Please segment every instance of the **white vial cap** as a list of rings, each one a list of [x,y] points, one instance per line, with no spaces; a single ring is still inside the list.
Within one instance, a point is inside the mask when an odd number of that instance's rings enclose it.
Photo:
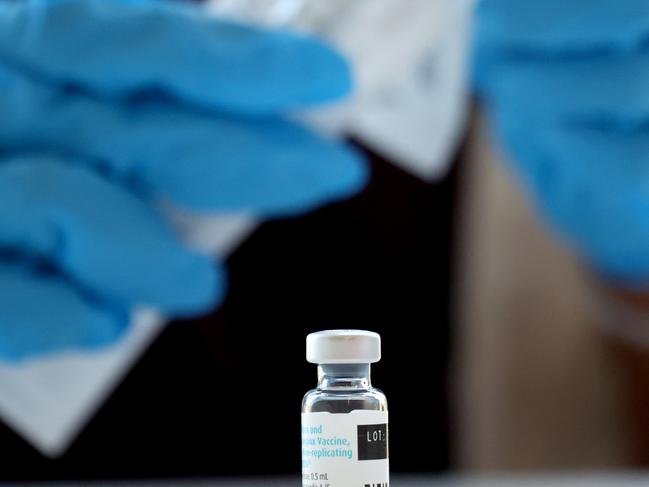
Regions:
[[[319,364],[343,364],[374,363],[379,361],[381,357],[381,342],[380,335],[374,332],[362,330],[328,330],[309,334],[306,340],[306,357],[308,362]]]

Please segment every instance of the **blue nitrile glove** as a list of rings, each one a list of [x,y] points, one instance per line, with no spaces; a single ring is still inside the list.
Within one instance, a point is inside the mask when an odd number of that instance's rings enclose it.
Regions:
[[[190,210],[246,212],[262,216],[291,215],[353,193],[366,181],[364,160],[348,148],[323,139],[281,118],[286,111],[341,97],[351,88],[346,62],[317,40],[282,32],[265,31],[206,18],[199,8],[154,0],[27,0],[19,2],[0,2],[0,359],[19,359],[74,348],[94,348],[114,342],[127,328],[129,311],[136,305],[151,305],[172,316],[187,316],[208,310],[222,299],[226,281],[221,267],[209,257],[185,248],[156,209],[158,201],[169,201]]]
[[[649,282],[649,104],[649,3],[645,0],[533,0],[484,0],[479,9],[479,29],[476,41],[476,75],[478,89],[485,101],[491,118],[512,156],[511,162],[522,177],[543,213],[596,270],[623,285],[648,287]]]

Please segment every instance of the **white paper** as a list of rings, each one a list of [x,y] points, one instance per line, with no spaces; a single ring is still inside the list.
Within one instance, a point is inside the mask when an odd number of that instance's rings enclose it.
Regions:
[[[445,176],[463,135],[467,113],[468,54],[472,28],[471,20],[472,2],[464,0],[432,1],[423,0],[414,5],[389,41],[393,48],[392,57],[403,57],[402,53],[410,49],[413,53],[391,79],[378,89],[365,95],[349,124],[349,131],[391,160],[422,179],[435,180]],[[416,39],[422,43],[416,48]]]

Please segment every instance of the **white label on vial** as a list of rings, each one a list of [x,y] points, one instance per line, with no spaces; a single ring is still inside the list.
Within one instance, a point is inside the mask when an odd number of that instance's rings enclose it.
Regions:
[[[383,411],[356,410],[347,414],[334,414],[326,412],[302,413],[302,487],[389,487],[388,426],[388,413]]]

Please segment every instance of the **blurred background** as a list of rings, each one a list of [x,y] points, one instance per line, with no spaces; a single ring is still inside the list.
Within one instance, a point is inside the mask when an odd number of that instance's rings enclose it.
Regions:
[[[315,368],[304,361],[304,337],[309,332],[332,327],[357,327],[375,330],[383,336],[384,359],[374,367],[373,383],[389,395],[391,418],[391,463],[394,471],[503,471],[599,469],[632,465],[620,363],[607,347],[593,318],[587,290],[589,277],[538,221],[500,160],[502,154],[489,142],[481,116],[476,113],[454,170],[440,183],[425,184],[372,154],[374,174],[370,186],[359,196],[301,218],[268,222],[247,239],[228,261],[233,285],[222,309],[202,320],[170,324],[61,459],[46,459],[8,428],[3,427],[4,480],[67,478],[162,477],[293,473],[299,470],[299,406],[303,392],[315,386]],[[266,345],[280,333],[280,355]],[[265,452],[251,462],[251,448]]]
[[[306,334],[332,328],[362,328],[382,334],[384,359],[373,368],[373,384],[386,392],[390,406],[390,461],[393,472],[414,473],[587,471],[645,467],[649,455],[646,436],[645,335],[632,327],[612,332],[610,310],[602,301],[632,303],[633,316],[644,314],[643,294],[593,271],[589,253],[555,230],[552,220],[514,168],[521,153],[493,133],[504,128],[491,115],[501,109],[489,90],[470,90],[457,110],[463,113],[445,153],[445,164],[431,165],[426,177],[398,143],[384,144],[381,131],[357,118],[342,129],[343,136],[366,156],[372,172],[367,186],[356,195],[299,216],[266,220],[249,233],[228,256],[229,293],[219,310],[198,319],[171,322],[140,356],[67,449],[55,458],[43,455],[8,423],[0,427],[1,481],[288,475],[300,471],[299,410],[302,395],[316,384],[316,369],[304,360]],[[417,117],[398,118],[391,119],[404,133],[422,131]],[[388,105],[394,101],[384,83],[374,94]],[[214,8],[238,8],[245,2],[214,2]],[[431,127],[449,118],[431,120]],[[285,25],[285,17],[271,25]],[[259,3],[252,13],[261,16]]]

